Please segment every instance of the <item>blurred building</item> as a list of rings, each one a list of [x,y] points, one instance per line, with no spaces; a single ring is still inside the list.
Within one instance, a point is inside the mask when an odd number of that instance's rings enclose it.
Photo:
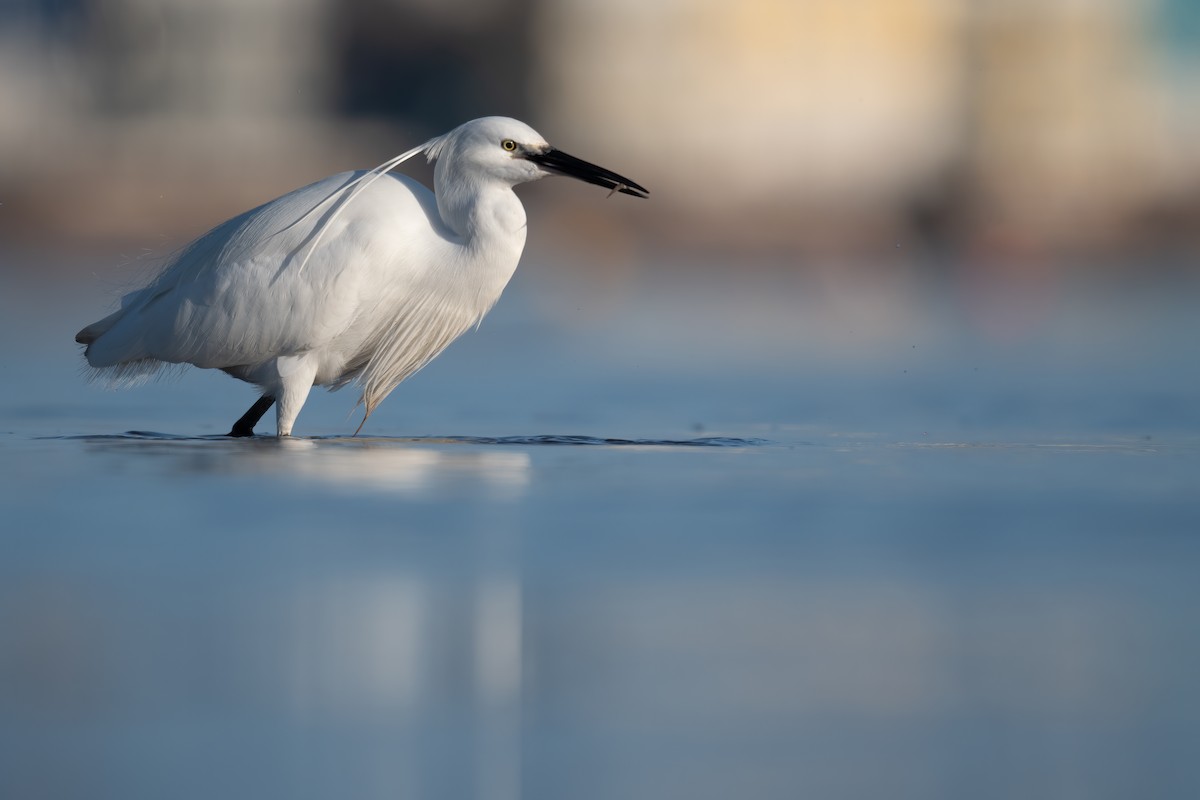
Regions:
[[[625,222],[645,225],[666,247],[875,252],[912,241],[947,250],[1071,251],[1161,243],[1194,248],[1200,199],[1200,96],[1200,10],[1189,0],[803,0],[600,2],[596,0],[356,0],[335,4],[330,0],[19,0],[0,7],[0,232],[39,237],[173,237],[334,170],[373,163],[462,119],[494,112],[523,117],[557,141],[639,178],[655,195]]]
[[[536,73],[549,101],[542,112],[572,140],[639,154],[635,174],[660,173],[648,181],[705,221],[689,228],[703,238],[744,236],[777,242],[791,235],[894,239],[905,231],[938,237],[982,236],[1063,245],[1106,244],[1136,235],[1147,217],[1166,207],[1195,210],[1200,204],[1200,169],[1194,145],[1200,96],[1200,40],[1195,3],[1150,4],[1139,0],[1012,0],[809,0],[805,2],[693,0],[642,4],[559,0],[542,15],[544,64],[559,66]],[[1177,38],[1175,50],[1191,56],[1164,61],[1166,30]],[[1195,228],[1179,218],[1176,233]]]

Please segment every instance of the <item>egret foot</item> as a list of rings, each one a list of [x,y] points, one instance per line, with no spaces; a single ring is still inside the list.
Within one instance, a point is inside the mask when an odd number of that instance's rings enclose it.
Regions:
[[[254,435],[254,427],[275,402],[275,397],[268,395],[264,395],[257,400],[245,414],[236,421],[227,436],[234,437],[249,437]]]

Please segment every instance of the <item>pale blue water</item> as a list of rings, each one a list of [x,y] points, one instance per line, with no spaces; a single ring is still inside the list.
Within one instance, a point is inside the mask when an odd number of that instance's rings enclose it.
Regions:
[[[865,287],[851,294],[780,277],[675,270],[619,288],[525,267],[491,318],[386,401],[357,439],[352,393],[314,394],[292,441],[217,437],[254,400],[252,390],[222,375],[192,371],[173,381],[115,393],[83,382],[72,333],[105,312],[102,282],[45,262],[34,279],[4,271],[0,337],[6,380],[0,410],[0,798],[455,798],[797,798],[1189,797],[1200,788],[1200,625],[1200,381],[1195,282],[1135,290],[1062,287],[1049,298],[976,298]]]

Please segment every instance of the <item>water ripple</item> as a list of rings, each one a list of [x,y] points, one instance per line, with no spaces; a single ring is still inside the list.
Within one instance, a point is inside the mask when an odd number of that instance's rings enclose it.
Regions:
[[[686,439],[624,438],[550,434],[525,436],[410,436],[404,437],[335,435],[295,438],[313,441],[372,444],[454,444],[496,446],[559,446],[735,448],[758,447],[770,444],[766,439],[712,436]],[[117,434],[64,435],[37,438],[102,442],[113,441],[144,441],[167,442],[204,441],[231,442],[242,441],[251,442],[278,441],[274,436],[256,436],[239,439],[222,435],[191,436],[149,431],[129,431]]]

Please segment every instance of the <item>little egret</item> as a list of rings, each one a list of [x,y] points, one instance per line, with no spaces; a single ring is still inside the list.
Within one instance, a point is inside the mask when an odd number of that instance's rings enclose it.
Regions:
[[[276,404],[277,436],[288,436],[312,386],[360,385],[365,420],[391,391],[479,321],[495,303],[517,267],[526,237],[526,213],[512,187],[558,173],[632,196],[647,197],[649,192],[630,179],[557,150],[526,124],[510,118],[488,117],[470,121],[370,170],[336,175],[296,190],[224,222],[185,247],[148,286],[123,296],[118,311],[78,332],[76,341],[85,345],[86,362],[121,383],[145,377],[170,363],[218,369],[261,388],[262,395],[233,426],[229,436],[250,436],[261,417]],[[434,193],[415,180],[389,171],[419,152],[434,162]]]

